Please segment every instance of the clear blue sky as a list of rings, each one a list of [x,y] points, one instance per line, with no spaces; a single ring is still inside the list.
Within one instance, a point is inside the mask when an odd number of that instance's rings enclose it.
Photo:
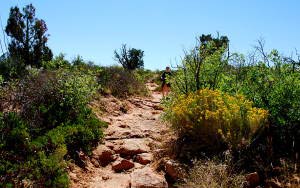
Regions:
[[[288,56],[296,48],[300,51],[300,0],[294,0],[83,0],[16,0],[0,0],[0,16],[5,27],[9,11],[9,7],[17,5],[21,7],[32,2],[36,9],[37,16],[45,20],[50,34],[49,45],[55,55],[64,52],[69,60],[79,54],[86,60],[90,60],[101,65],[107,65],[114,64],[113,51],[125,43],[132,47],[141,49],[145,51],[145,68],[160,69],[179,59],[183,54],[183,49],[191,48],[195,43],[195,37],[198,35],[218,32],[229,37],[231,45],[231,51],[246,53],[251,50],[256,40],[261,37],[265,39],[267,49],[275,48]],[[4,36],[0,35],[0,40]]]

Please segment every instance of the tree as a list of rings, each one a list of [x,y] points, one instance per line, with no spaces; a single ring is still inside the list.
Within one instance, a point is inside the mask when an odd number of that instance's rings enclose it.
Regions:
[[[115,50],[114,52],[115,56],[115,60],[119,63],[126,69],[130,71],[134,70],[138,68],[143,68],[144,66],[143,55],[144,57],[144,51],[143,51],[139,49],[131,48],[127,48],[126,44],[123,44],[119,52],[119,53]]]
[[[72,60],[72,64],[75,66],[80,66],[85,65],[85,61],[83,59],[80,55],[78,55]]]
[[[50,35],[46,34],[47,30],[47,26],[44,20],[35,17],[35,9],[33,5],[29,4],[23,8],[22,13],[18,7],[12,7],[10,10],[9,19],[8,17],[7,25],[5,30],[7,34],[11,39],[8,49],[11,57],[17,58],[22,61],[26,65],[32,65],[38,67],[42,66],[42,61],[47,61],[51,60],[53,56],[52,52],[46,44]]]
[[[201,35],[197,40],[197,44],[194,48],[189,51],[185,51],[185,55],[180,66],[178,66],[177,76],[174,78],[175,86],[181,93],[188,94],[189,92],[198,90],[202,88],[206,88],[215,89],[217,86],[221,71],[225,67],[226,61],[223,60],[224,54],[229,48],[229,39],[225,36],[220,36],[214,37],[210,35]]]

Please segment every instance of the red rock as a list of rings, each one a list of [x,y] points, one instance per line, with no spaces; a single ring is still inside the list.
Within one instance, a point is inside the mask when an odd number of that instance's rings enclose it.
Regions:
[[[152,169],[149,167],[145,167],[143,168],[134,170],[131,175],[131,188],[167,188],[168,186],[168,185],[163,175],[161,175],[157,173]]]
[[[142,154],[138,154],[136,157],[136,161],[141,164],[145,165],[149,163],[153,160],[153,155],[149,153],[140,153]]]
[[[118,158],[114,163],[113,161],[112,168],[115,172],[119,172],[123,171],[128,170],[134,167],[134,163],[132,161],[125,159],[124,159],[120,157],[121,158]]]
[[[150,150],[149,146],[147,146],[144,140],[138,139],[124,139],[123,144],[124,145],[121,145],[117,148],[115,150],[116,153],[123,155],[129,155],[131,156],[136,155],[141,153],[145,153],[149,151]]]
[[[258,185],[260,181],[260,180],[259,176],[257,172],[254,172],[246,175],[246,179],[250,186],[250,187],[254,187]]]
[[[173,160],[166,160],[164,163],[165,171],[167,175],[175,181],[179,179],[183,176],[182,173],[182,168],[181,170],[180,165]]]
[[[107,165],[111,162],[115,160],[114,153],[115,155],[115,152],[107,147],[103,145],[99,145],[93,152],[93,158],[97,159],[101,166],[105,166]]]

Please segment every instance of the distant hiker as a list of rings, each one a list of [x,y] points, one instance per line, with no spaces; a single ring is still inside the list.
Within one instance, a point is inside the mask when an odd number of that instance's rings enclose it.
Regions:
[[[171,87],[170,83],[168,79],[170,79],[167,77],[171,76],[171,71],[170,67],[166,67],[166,69],[161,76],[162,86],[162,93],[163,97],[168,95],[170,91],[170,87]]]

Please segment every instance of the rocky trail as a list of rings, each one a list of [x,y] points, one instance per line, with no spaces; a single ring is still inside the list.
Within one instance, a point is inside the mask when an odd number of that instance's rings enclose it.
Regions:
[[[145,187],[150,188],[163,188],[168,187],[168,185],[163,172],[157,172],[155,156],[161,151],[161,145],[168,133],[168,128],[165,124],[161,122],[160,117],[162,110],[160,106],[161,94],[154,91],[157,85],[153,83],[147,83],[147,86],[151,92],[151,96],[143,98],[139,97],[132,97],[121,103],[116,99],[107,99],[106,104],[112,105],[111,110],[100,118],[107,121],[109,125],[105,132],[105,136],[102,143],[93,151],[92,157],[85,159],[87,168],[84,170],[76,166],[70,168],[69,173],[71,181],[71,187],[112,188],[141,188]]]

